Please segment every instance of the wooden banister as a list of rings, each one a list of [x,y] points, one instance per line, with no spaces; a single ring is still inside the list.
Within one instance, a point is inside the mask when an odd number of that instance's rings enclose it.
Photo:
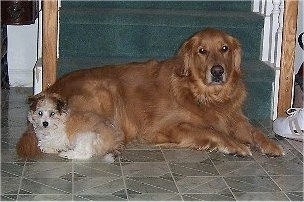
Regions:
[[[278,95],[278,108],[277,112],[278,116],[284,116],[286,110],[291,107],[292,93],[293,84],[294,64],[295,56],[296,34],[297,26],[298,4],[298,0],[285,0],[284,4],[284,8],[282,40],[282,50],[280,68],[279,90]]]
[[[57,0],[43,0],[42,3],[43,18],[42,33],[42,86],[43,90],[55,82],[56,78],[57,66],[57,47],[58,13],[58,4]]]

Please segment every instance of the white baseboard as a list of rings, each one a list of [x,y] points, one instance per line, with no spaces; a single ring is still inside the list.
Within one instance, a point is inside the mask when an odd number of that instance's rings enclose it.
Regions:
[[[33,76],[34,76],[33,82],[34,88],[34,95],[38,94],[38,93],[42,92],[42,60],[43,59],[39,58],[35,65],[33,72],[34,72]]]
[[[15,69],[13,68],[8,70],[9,74],[9,78],[10,86],[13,87],[33,87],[33,74],[32,70],[27,70],[29,69],[24,70],[20,69]]]

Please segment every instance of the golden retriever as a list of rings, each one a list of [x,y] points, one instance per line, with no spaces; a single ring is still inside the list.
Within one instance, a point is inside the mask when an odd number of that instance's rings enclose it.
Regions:
[[[239,42],[233,37],[219,30],[208,28],[195,34],[183,43],[176,57],[162,61],[150,60],[146,62],[107,66],[76,71],[68,74],[59,79],[43,93],[57,93],[70,104],[71,110],[87,112],[91,112],[110,120],[117,122],[124,135],[124,145],[134,140],[139,140],[145,143],[161,145],[173,145],[201,150],[217,150],[224,153],[245,156],[252,154],[250,146],[257,146],[263,154],[274,156],[280,156],[284,154],[283,149],[257,129],[252,126],[241,110],[246,94],[241,72],[241,50]],[[29,143],[22,137],[18,145],[17,150],[20,156],[31,156],[31,149],[25,150]],[[70,122],[66,133],[73,134],[76,123]],[[23,136],[31,140],[27,134]],[[32,134],[31,130],[26,132]]]

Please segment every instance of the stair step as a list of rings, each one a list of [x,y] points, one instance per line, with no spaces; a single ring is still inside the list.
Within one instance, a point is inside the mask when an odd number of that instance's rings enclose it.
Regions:
[[[144,9],[153,9],[157,8],[170,9],[198,10],[202,10],[231,11],[251,11],[251,1],[192,1],[138,1],[128,0],[126,1],[62,1],[61,5],[65,8],[97,8],[95,7],[102,8],[121,8]]]
[[[75,9],[65,8],[60,10],[60,57],[127,57],[172,57],[181,44],[185,40],[194,33],[206,27],[214,27],[225,31],[238,38],[243,46],[244,54],[244,58],[249,59],[259,58],[260,48],[260,35],[263,25],[263,17],[251,12],[232,12],[228,11],[224,12],[214,11],[177,10],[155,9],[81,9],[79,8]]]
[[[244,79],[247,88],[248,94],[245,104],[244,109],[245,114],[247,115],[249,119],[263,120],[264,119],[270,119],[272,112],[272,105],[272,82],[274,81],[275,73],[273,69],[263,62],[256,60],[245,60],[242,64]],[[112,58],[105,58],[97,57],[95,58],[89,57],[85,58],[59,58],[58,67],[58,76],[61,76],[65,74],[75,70],[95,67],[102,66],[108,64],[120,64],[127,63],[133,61],[145,61],[152,58],[128,58],[124,57]],[[165,58],[157,58],[161,60]]]

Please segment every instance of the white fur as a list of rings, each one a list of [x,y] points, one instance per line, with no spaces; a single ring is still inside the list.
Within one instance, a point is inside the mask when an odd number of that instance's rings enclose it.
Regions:
[[[72,143],[71,142],[71,147],[74,149],[69,149],[71,150],[61,152],[59,155],[60,156],[64,158],[73,159],[87,159],[92,157],[95,153],[93,144],[96,139],[97,134],[92,132],[88,132],[86,133],[81,133],[76,135]]]
[[[67,136],[65,129],[65,124],[68,117],[69,111],[60,113],[55,109],[55,105],[53,101],[48,99],[43,99],[45,100],[38,101],[38,103],[35,111],[29,111],[28,115],[28,119],[33,125],[36,135],[38,139],[38,145],[42,152],[47,153],[59,153],[60,157],[71,159],[88,159],[92,157],[97,152],[94,148],[98,143],[98,147],[102,141],[98,134],[93,132],[89,132],[79,133],[75,135],[73,140],[70,142]],[[106,162],[110,163],[114,162],[114,158],[112,154],[106,154],[104,158]]]
[[[54,109],[54,104],[49,100],[47,99],[37,104],[37,110],[28,112],[28,120],[32,123],[35,130],[36,135],[38,139],[38,145],[43,153],[57,153],[58,151],[67,150],[69,146],[69,141],[65,132],[65,122],[67,118],[67,113],[63,113],[59,114],[59,112]],[[48,123],[48,126],[46,127],[43,126],[43,123]],[[54,115],[50,114],[54,113]],[[41,115],[38,114],[41,113]]]

